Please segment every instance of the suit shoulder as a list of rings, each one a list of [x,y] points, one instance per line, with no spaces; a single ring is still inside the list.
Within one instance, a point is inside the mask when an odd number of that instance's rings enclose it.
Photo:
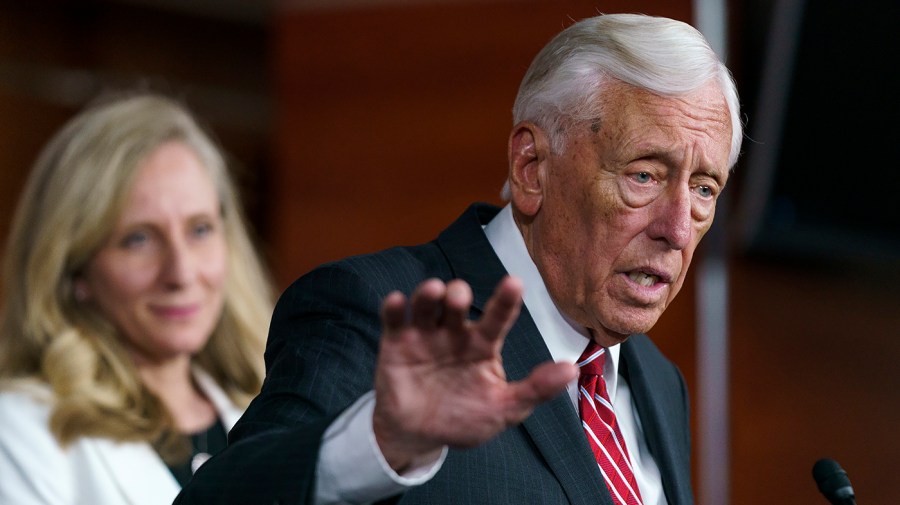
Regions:
[[[373,253],[353,256],[321,265],[298,279],[287,290],[350,290],[358,293],[361,289],[372,290],[379,298],[396,289],[409,294],[423,279],[435,277],[447,280],[452,275],[446,260],[440,250],[433,242],[420,245],[396,247]]]

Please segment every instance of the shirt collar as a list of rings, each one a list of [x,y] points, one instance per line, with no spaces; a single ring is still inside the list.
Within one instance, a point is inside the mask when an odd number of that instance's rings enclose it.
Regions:
[[[512,214],[511,205],[506,205],[485,227],[485,232],[489,242],[508,273],[519,278],[524,284],[523,301],[544,340],[553,359],[557,362],[576,362],[586,347],[590,336],[589,331],[563,314],[554,303],[538,270],[528,251],[520,231],[516,225]],[[619,344],[607,348],[608,354],[603,373],[610,399],[614,400],[617,387],[617,373],[620,351]],[[569,388],[571,397],[573,388]]]

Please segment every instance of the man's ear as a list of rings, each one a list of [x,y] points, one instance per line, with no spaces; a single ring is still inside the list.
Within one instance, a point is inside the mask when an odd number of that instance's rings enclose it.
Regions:
[[[527,216],[535,217],[542,204],[545,175],[550,151],[548,140],[542,129],[529,122],[522,122],[515,126],[511,132],[508,144],[509,174],[510,193],[511,201],[517,210]]]

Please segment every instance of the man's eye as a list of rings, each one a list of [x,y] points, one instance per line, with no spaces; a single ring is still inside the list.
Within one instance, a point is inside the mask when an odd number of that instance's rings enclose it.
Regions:
[[[650,174],[646,172],[640,172],[633,175],[634,180],[642,184],[645,184],[651,182],[652,178]]]
[[[697,191],[700,196],[705,197],[712,197],[714,194],[712,188],[709,186],[707,186],[702,185],[697,187]]]

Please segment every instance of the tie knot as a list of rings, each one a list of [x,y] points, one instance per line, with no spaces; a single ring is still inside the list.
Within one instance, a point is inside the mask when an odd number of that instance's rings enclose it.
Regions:
[[[606,349],[595,342],[591,340],[577,363],[581,370],[581,375],[593,375],[602,376],[606,355]]]

